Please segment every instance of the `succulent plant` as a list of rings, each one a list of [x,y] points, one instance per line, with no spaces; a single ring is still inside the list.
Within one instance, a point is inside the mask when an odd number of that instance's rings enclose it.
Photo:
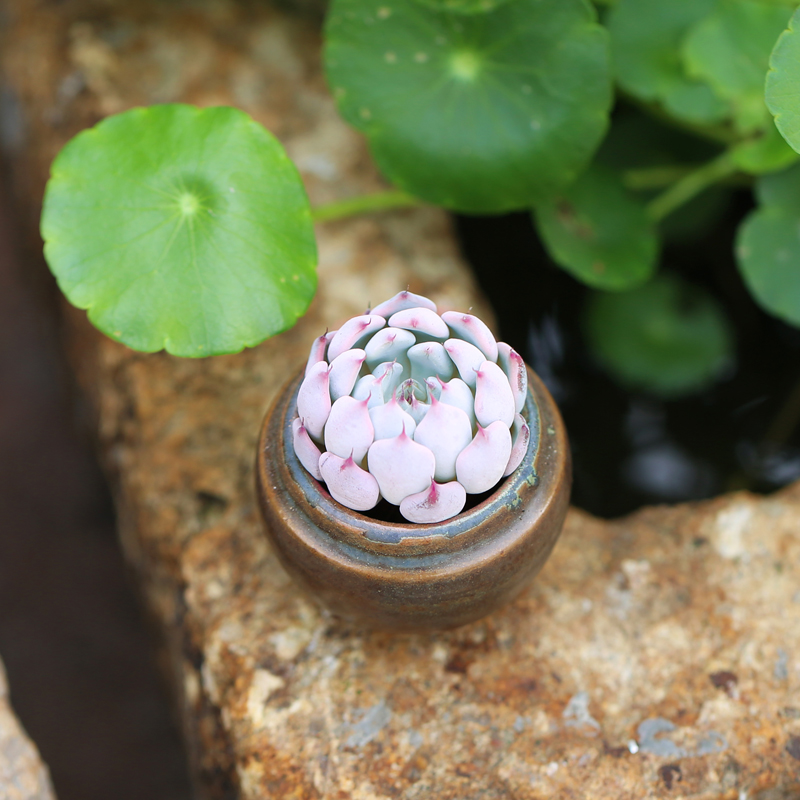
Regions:
[[[434,302],[405,290],[365,314],[351,318],[338,329],[315,339],[297,398],[297,417],[293,422],[293,445],[298,459],[313,477],[325,483],[333,499],[358,512],[373,509],[382,498],[397,506],[407,521],[434,524],[459,514],[465,506],[468,494],[485,493],[516,469],[527,451],[531,431],[522,413],[527,392],[527,372],[522,358],[505,343],[497,342],[487,326],[472,314],[449,311],[439,315]]]

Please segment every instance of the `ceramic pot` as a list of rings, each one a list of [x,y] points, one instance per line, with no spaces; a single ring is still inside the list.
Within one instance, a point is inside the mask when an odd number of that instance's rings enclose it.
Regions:
[[[521,465],[485,501],[440,524],[387,523],[342,506],[300,465],[292,445],[292,426],[302,371],[284,389],[265,418],[260,435],[257,457],[257,492],[268,536],[286,570],[305,588],[338,615],[378,628],[412,629],[448,628],[474,621],[512,600],[541,568],[557,540],[568,508],[571,480],[571,463],[566,431],[554,401],[538,377],[529,369],[528,395],[524,412],[532,433],[528,451]]]

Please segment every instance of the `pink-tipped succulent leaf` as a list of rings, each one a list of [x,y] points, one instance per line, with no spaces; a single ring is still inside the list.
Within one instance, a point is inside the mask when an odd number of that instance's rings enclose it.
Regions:
[[[314,365],[318,363],[326,361],[326,354],[329,342],[332,337],[336,332],[328,332],[316,338],[312,344],[307,363],[305,372],[306,376]]]
[[[503,473],[503,477],[506,477],[514,472],[522,462],[527,452],[530,440],[530,429],[527,423],[521,414],[516,414],[514,422],[511,430],[512,440],[512,448],[509,460]]]
[[[352,392],[366,357],[365,350],[354,348],[341,353],[330,363],[329,391],[333,401]]]
[[[315,340],[297,399],[298,418],[292,423],[293,446],[300,462],[314,478],[325,482],[333,498],[356,511],[372,509],[382,497],[399,508],[402,515],[411,522],[437,523],[462,512],[468,495],[486,492],[519,467],[530,445],[531,429],[523,415],[527,394],[527,370],[520,356],[505,343],[497,342],[488,327],[474,315],[452,311],[439,315],[433,302],[407,290]]]
[[[506,343],[500,342],[498,346],[498,362],[507,377],[515,399],[516,413],[521,413],[527,396],[527,369],[521,356]]]
[[[458,378],[454,378],[447,382],[438,381],[439,385],[438,390],[433,389],[432,394],[443,403],[457,407],[464,411],[469,418],[473,431],[475,428],[476,420],[474,407],[475,399],[472,392],[465,382]],[[428,386],[436,386],[429,381]]]
[[[383,387],[384,375],[378,376],[370,374],[359,379],[356,384],[352,393],[352,397],[358,400],[366,400],[368,404],[368,409],[384,403],[384,391]]]
[[[397,399],[393,396],[384,404],[369,409],[370,418],[373,424],[375,440],[396,437],[405,429],[408,436],[413,438],[416,426],[414,419],[398,405]]]
[[[320,472],[333,498],[347,507],[357,511],[366,511],[372,509],[379,502],[380,494],[377,481],[373,475],[359,467],[351,457],[344,459],[333,453],[327,452],[320,457]]]
[[[434,481],[428,489],[418,493],[407,496],[400,504],[400,510],[402,515],[411,522],[429,524],[445,521],[455,516],[462,511],[466,502],[466,492],[463,486],[455,480],[441,485]]]
[[[440,342],[424,342],[412,346],[408,351],[408,357],[411,367],[411,377],[421,383],[434,376],[444,380],[449,380],[454,372],[454,364]]]
[[[409,330],[427,336],[444,340],[450,335],[447,325],[435,311],[424,307],[419,307],[398,311],[389,318],[389,324],[393,327]]]
[[[512,446],[510,430],[504,423],[498,420],[492,423],[486,428],[479,427],[478,431],[470,444],[461,452],[456,461],[456,477],[469,494],[478,494],[489,490],[500,480],[510,457]]]
[[[396,360],[400,363],[407,362],[407,352],[416,342],[416,338],[411,331],[390,327],[379,330],[367,343],[365,349],[368,366],[372,369],[378,364]]]
[[[344,458],[351,454],[356,463],[362,461],[374,439],[374,431],[368,410],[368,400],[358,400],[353,397],[345,396],[336,400],[332,407],[328,421],[325,427],[324,436],[326,450]]]
[[[449,311],[442,314],[442,318],[455,335],[478,347],[483,353],[486,359],[496,363],[498,356],[498,343],[486,324],[474,315]]]
[[[486,359],[476,372],[475,405],[475,413],[478,423],[485,427],[498,420],[502,421],[508,429],[513,424],[515,413],[515,400],[506,375],[498,365]]]
[[[400,435],[392,438],[375,441],[370,447],[367,458],[369,471],[377,480],[382,495],[388,502],[399,506],[403,499],[428,487],[433,478],[435,469],[435,457],[429,449],[414,441],[403,431]]]
[[[386,321],[383,317],[376,315],[363,315],[349,320],[335,333],[328,346],[327,358],[329,362],[333,360],[344,351],[356,347],[372,333],[385,326]]]
[[[377,365],[373,371],[374,375],[381,380],[381,385],[383,402],[388,402],[389,399],[394,396],[401,382],[407,375],[407,370],[397,361],[381,363]]]
[[[331,409],[331,401],[329,389],[329,376],[330,368],[327,362],[323,361],[315,364],[311,367],[299,389],[297,401],[298,414],[312,438],[321,442],[325,425]]]
[[[444,347],[457,368],[460,377],[472,390],[476,387],[476,372],[487,358],[480,349],[464,340],[451,338],[444,342]]]
[[[433,397],[428,412],[418,425],[414,437],[414,441],[426,446],[435,456],[435,480],[442,482],[455,480],[456,476],[456,459],[472,440],[472,428],[467,414],[459,408],[439,402]]]
[[[300,418],[295,418],[292,425],[293,437],[293,447],[298,458],[305,469],[317,480],[323,480],[319,468],[319,461],[322,454],[317,446],[310,437]]]
[[[399,311],[420,307],[436,312],[437,308],[434,302],[423,296],[415,294],[407,290],[400,292],[396,295],[388,300],[381,303],[370,312],[379,315],[388,318]]]

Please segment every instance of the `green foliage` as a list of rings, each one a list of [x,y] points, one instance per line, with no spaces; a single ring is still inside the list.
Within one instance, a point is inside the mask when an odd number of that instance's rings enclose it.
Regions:
[[[774,117],[777,128],[794,150],[800,152],[800,94],[798,90],[800,83],[800,9],[798,9],[789,22],[788,29],[781,34],[772,52],[769,63],[770,68],[766,80],[766,103]]]
[[[606,129],[611,96],[609,59],[606,32],[596,23],[589,5],[581,0],[513,0],[487,13],[467,15],[433,11],[414,0],[395,0],[382,6],[371,0],[333,0],[327,22],[325,56],[327,76],[344,118],[367,135],[372,152],[383,173],[399,188],[432,203],[467,213],[489,213],[525,207],[549,198],[573,181],[590,159]]]
[[[759,204],[737,233],[736,255],[744,280],[761,307],[800,327],[800,47],[797,0],[602,0],[602,26],[589,0],[332,0],[325,31],[324,60],[327,77],[343,117],[366,136],[378,167],[394,186],[380,194],[342,198],[313,212],[317,222],[427,202],[465,213],[492,213],[527,208],[552,259],[582,283],[614,293],[594,296],[586,320],[596,358],[623,382],[671,396],[711,381],[730,357],[731,338],[721,310],[702,292],[670,276],[655,277],[661,240],[704,238],[736,190],[755,186]],[[310,212],[298,175],[275,140],[240,111],[165,105],[115,116],[73,139],[54,163],[42,223],[48,261],[65,293],[107,334],[138,349],[193,356],[238,351],[288,327],[305,311],[315,288],[315,255]],[[613,77],[623,98],[609,133]]]
[[[755,185],[755,196],[759,205],[780,207],[800,213],[800,166],[796,166],[790,169],[765,177],[757,181]]]
[[[725,316],[718,304],[708,293],[669,273],[663,273],[652,281],[636,289],[621,293],[595,293],[590,297],[585,316],[587,344],[597,361],[622,384],[668,398],[675,397],[702,389],[726,371],[733,357],[733,338]]]
[[[674,184],[720,154],[718,145],[679,130],[668,127],[649,116],[631,109],[621,109],[615,116],[614,123],[596,158],[598,162],[612,167],[620,173],[624,184],[642,203],[650,203],[666,185]],[[679,207],[658,224],[658,235],[666,242],[685,242],[704,237],[728,206],[730,188],[714,184]]]
[[[596,166],[587,171],[560,196],[535,208],[535,220],[539,233],[551,255],[557,263],[587,285],[605,290],[624,290],[643,283],[651,277],[656,267],[658,244],[654,228],[646,213],[645,206],[625,189],[618,174],[606,167]]]
[[[800,165],[774,176],[766,176],[759,181],[757,192],[760,207],[749,215],[738,232],[736,252],[740,272],[756,302],[766,311],[795,326],[800,326],[800,239]]]
[[[709,14],[713,7],[714,0],[619,0],[609,16],[608,25],[612,40],[617,80],[624,90],[643,100],[661,103],[669,113],[692,122],[702,124],[712,123],[725,119],[727,108],[725,102],[705,83],[689,75],[683,62],[680,46],[691,26]]]
[[[41,227],[47,261],[69,301],[88,312],[89,319],[108,336],[146,353],[163,349],[182,357],[237,352],[293,325],[309,304],[316,286],[316,252],[309,206],[299,175],[276,139],[241,111],[229,108],[198,109],[182,104],[132,110],[109,118],[74,138],[55,159],[46,193]]]
[[[733,130],[725,134],[730,141],[767,130],[769,121],[764,100],[764,78],[770,53],[790,14],[790,5],[780,0],[671,0],[619,0],[608,18],[618,82],[624,90],[640,100],[659,104],[667,114],[679,121],[701,126],[712,126],[716,123],[733,124]],[[775,168],[765,162],[770,156],[750,147],[742,156],[742,169],[756,173]],[[773,154],[771,163],[778,163],[780,157]],[[771,138],[768,148],[775,149]]]
[[[797,160],[797,154],[789,146],[772,123],[767,121],[766,129],[752,138],[743,140],[732,148],[731,155],[734,163],[742,171],[754,175],[768,173],[785,168]]]
[[[481,13],[493,10],[500,5],[511,0],[416,0],[431,9],[438,11],[442,11],[467,14]]]
[[[736,128],[744,134],[765,128],[769,120],[764,98],[764,82],[770,53],[777,38],[786,26],[789,15],[787,6],[766,4],[760,0],[717,0],[712,13],[692,27],[684,44],[684,57],[688,73],[711,86],[717,94],[728,103]]]

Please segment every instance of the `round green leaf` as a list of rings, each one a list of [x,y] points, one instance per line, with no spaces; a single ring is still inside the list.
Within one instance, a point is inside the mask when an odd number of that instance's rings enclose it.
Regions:
[[[745,134],[766,127],[769,121],[764,98],[764,82],[771,52],[778,36],[786,27],[789,11],[786,6],[766,4],[760,0],[717,0],[713,13],[692,26],[684,44],[684,57],[689,74],[710,84],[719,95],[730,103],[734,119],[739,130]]]
[[[684,83],[677,86],[663,97],[664,108],[673,116],[691,123],[702,125],[709,125],[723,121],[729,116],[730,110],[728,104],[717,95],[709,85],[687,77]]]
[[[780,36],[772,52],[769,62],[769,70],[766,80],[766,102],[770,112],[774,115],[777,128],[794,150],[800,152],[800,94],[798,90],[800,83],[800,9],[798,9],[789,22],[788,27]]]
[[[793,212],[800,218],[800,165],[796,165],[791,168],[760,177],[756,182],[755,189],[757,199],[760,205],[780,207]]]
[[[275,138],[243,112],[225,106],[201,110],[185,104],[134,109],[108,118],[72,139],[55,159],[45,197],[41,228],[48,263],[69,301],[88,312],[89,319],[105,334],[137,350],[152,352],[163,348],[174,355],[193,357],[236,352],[292,326],[305,311],[316,289],[316,250],[309,206],[299,175]]]
[[[656,234],[642,203],[625,189],[616,172],[596,164],[588,170],[557,199],[537,206],[534,211],[536,226],[553,260],[576,278],[591,286],[608,290],[624,290],[643,283],[651,277],[656,267],[658,244]]]
[[[610,70],[606,31],[595,22],[593,9],[584,0],[514,0],[486,13],[469,15],[436,12],[413,0],[395,0],[382,6],[370,0],[334,0],[328,17],[325,56],[327,75],[344,118],[367,135],[378,166],[398,187],[429,202],[467,213],[498,212],[527,206],[551,196],[572,181],[587,164],[606,129],[611,98]]]
[[[594,292],[589,300],[584,321],[589,346],[596,359],[620,384],[642,389],[664,397],[672,398],[699,390],[719,378],[731,362],[733,355],[733,338],[729,324],[719,304],[704,291],[671,274],[661,274],[648,284],[628,292],[611,294]]]
[[[708,15],[713,7],[714,0],[619,0],[609,13],[608,26],[611,37],[616,76],[621,87],[640,99],[660,102],[671,114],[694,123],[707,124],[723,120],[728,112],[727,104],[715,94],[709,86],[687,75],[680,57],[680,44],[690,26]]]
[[[767,206],[752,212],[740,227],[737,236],[736,253],[739,270],[754,299],[764,310],[794,326],[800,326],[800,222],[800,215],[797,208],[793,210],[779,206]]]
[[[741,170],[755,175],[782,170],[797,160],[798,156],[789,146],[779,133],[775,126],[767,123],[765,129],[752,139],[743,141],[731,149],[731,157],[734,162]]]

